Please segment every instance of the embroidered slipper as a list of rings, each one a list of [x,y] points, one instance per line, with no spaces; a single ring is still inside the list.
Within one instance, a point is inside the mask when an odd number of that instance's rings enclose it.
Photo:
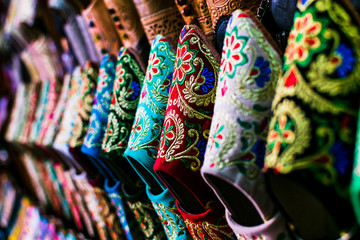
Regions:
[[[123,47],[120,51],[116,67],[116,74],[111,104],[108,119],[107,129],[102,144],[103,151],[101,155],[103,159],[107,164],[111,165],[121,178],[121,190],[120,194],[128,203],[146,239],[152,239],[157,237],[159,239],[166,238],[161,226],[160,220],[156,214],[153,207],[145,194],[145,186],[141,182],[139,177],[124,156],[124,152],[128,144],[132,126],[140,97],[140,93],[143,83],[145,75],[143,69],[143,64],[135,52],[129,49]],[[145,214],[146,218],[138,214]]]
[[[125,197],[128,205],[130,209],[133,213],[137,222],[139,225],[142,232],[145,236],[145,239],[149,240],[154,239],[160,239],[164,240],[167,239],[165,234],[159,217],[155,211],[154,207],[147,197],[145,191],[140,192],[136,195],[127,195],[125,189],[122,189],[122,192],[125,193]]]
[[[174,239],[183,240],[192,238],[180,213],[176,206],[176,201],[168,189],[163,190],[160,194],[154,195],[147,187],[147,195],[152,203],[155,210],[159,217],[164,229],[168,239]]]
[[[88,104],[87,109],[91,110],[91,112],[89,120],[89,124],[84,141],[81,147],[81,152],[87,155],[90,159],[103,167],[105,167],[100,157],[101,147],[102,141],[104,137],[107,125],[107,120],[110,108],[112,93],[115,77],[116,58],[110,55],[105,54],[100,63],[100,68],[97,80],[97,85],[96,89],[93,103],[92,108]]]
[[[102,142],[100,156],[105,163],[113,168],[113,171],[118,173],[121,178],[121,182],[131,189],[137,189],[136,183],[139,179],[138,176],[123,155],[128,143],[131,129],[140,96],[140,92],[145,75],[143,70],[142,63],[137,56],[132,50],[126,48],[122,48],[119,53],[119,54],[116,66],[116,71],[112,97],[107,120],[107,127]]]
[[[186,210],[193,213],[197,211],[204,211],[208,202],[216,198],[211,190],[202,179],[199,171],[203,161],[209,129],[213,112],[213,106],[215,99],[217,79],[219,67],[218,61],[219,57],[212,47],[209,46],[204,36],[196,26],[188,25],[183,28],[180,36],[178,46],[174,73],[170,89],[168,105],[166,111],[163,130],[161,135],[159,148],[156,162],[154,166],[154,170],[170,190],[170,191]]]
[[[88,179],[85,172],[79,175],[77,175],[73,172],[74,175],[72,176],[75,184],[82,196],[86,207],[90,214],[92,221],[94,224],[96,231],[98,235],[98,239],[104,240],[108,240],[110,236],[109,235],[109,229],[106,223],[106,220],[102,214],[102,209],[106,207],[98,198],[99,197],[96,192],[98,191],[96,186],[100,184],[97,178],[93,180]]]
[[[80,90],[81,97],[77,104],[78,112],[76,116],[72,134],[71,138],[69,140],[69,145],[70,149],[79,148],[82,146],[85,137],[88,131],[90,116],[93,106],[97,81],[98,77],[99,69],[97,65],[91,62],[87,62],[81,74],[81,78],[82,80]]]
[[[169,239],[186,239],[191,238],[182,219],[175,206],[176,201],[155,173],[153,169],[156,158],[160,140],[169,93],[169,89],[174,70],[175,56],[168,40],[164,37],[159,35],[154,40],[150,54],[149,62],[141,94],[141,98],[139,102],[127,148],[124,154],[147,186],[147,195],[152,202]]]
[[[264,169],[267,173],[267,183],[275,198],[279,203],[301,237],[305,239],[338,239],[346,234],[350,236],[357,227],[355,216],[350,201],[349,189],[353,162],[353,153],[355,145],[356,125],[359,106],[358,97],[360,87],[359,76],[359,66],[356,62],[360,55],[359,19],[346,1],[339,0],[331,1],[298,1],[298,9],[295,15],[294,25],[290,33],[284,59],[284,74],[278,84],[273,105],[273,116],[270,123]]]
[[[175,55],[168,41],[165,37],[159,36],[155,39],[151,49],[149,62],[143,86],[140,93],[140,100],[136,112],[129,138],[129,142],[125,151],[124,155],[129,161],[142,179],[150,188],[152,193],[155,194],[162,192],[166,188],[154,172],[153,167],[156,159],[167,103],[168,102],[169,90],[174,69]]]
[[[226,32],[220,70],[214,110],[205,157],[205,161],[201,171],[202,176],[212,188],[227,210],[228,219],[234,219],[231,223],[238,226],[232,230],[239,236],[251,238],[256,237],[266,237],[274,239],[281,234],[287,235],[285,221],[277,211],[264,186],[264,181],[261,171],[264,164],[265,149],[268,123],[271,113],[271,105],[274,97],[277,81],[281,73],[282,64],[281,55],[270,35],[262,26],[258,19],[251,12],[238,10],[231,15]],[[280,220],[267,221],[276,215]],[[283,227],[273,226],[270,223],[279,225],[279,221],[283,223]],[[246,229],[246,233],[237,231]],[[274,229],[280,231],[274,233]]]

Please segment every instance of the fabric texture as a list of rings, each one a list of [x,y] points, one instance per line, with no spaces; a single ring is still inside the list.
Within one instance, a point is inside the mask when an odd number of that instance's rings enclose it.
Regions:
[[[122,156],[127,146],[132,125],[140,97],[140,92],[144,79],[145,75],[142,68],[133,53],[128,48],[123,48],[120,50],[116,68],[116,77],[114,85],[114,92],[112,97],[108,121],[107,129],[103,140],[102,147],[105,153],[114,153],[119,156]]]
[[[89,62],[87,62],[81,74],[82,80],[80,90],[81,97],[77,104],[78,113],[76,117],[75,124],[73,128],[72,136],[69,140],[69,148],[78,148],[82,146],[85,137],[88,131],[90,116],[93,106],[94,99],[96,87],[96,83],[98,76],[99,70],[97,64]]]
[[[308,0],[298,2],[298,9],[295,15],[294,24],[289,36],[288,43],[284,57],[284,74],[277,87],[273,107],[273,117],[271,118],[268,136],[264,170],[267,171],[269,187],[282,206],[302,238],[339,238],[342,232],[351,232],[354,226],[355,218],[350,202],[349,188],[353,164],[356,133],[356,125],[359,106],[358,96],[360,87],[358,62],[360,51],[359,19],[345,1]],[[306,221],[310,216],[317,216],[313,221]],[[292,211],[292,206],[296,206],[296,211]],[[287,191],[287,195],[282,195],[283,191]],[[301,211],[301,216],[295,213]]]
[[[186,225],[176,206],[176,201],[174,197],[173,197],[168,189],[165,189],[161,194],[153,195],[147,187],[147,195],[152,203],[156,212],[158,215],[163,226],[165,232],[169,240],[184,240],[192,238],[186,227]]]
[[[61,91],[59,94],[57,103],[55,108],[53,114],[49,116],[49,124],[46,130],[43,141],[41,142],[45,145],[52,145],[59,130],[64,111],[65,111],[65,107],[68,100],[70,88],[70,83],[71,75],[68,73],[66,73],[62,84]]]
[[[278,221],[272,221],[276,225],[280,220],[284,225],[271,228],[272,232],[261,232],[265,225],[270,229],[272,222],[266,221],[276,214],[276,207],[267,193],[264,184],[264,180],[261,170],[264,164],[265,149],[269,118],[271,113],[271,105],[274,97],[276,85],[281,72],[282,64],[281,56],[271,36],[251,12],[238,10],[232,14],[226,31],[219,75],[214,111],[205,156],[205,162],[201,169],[202,176],[213,189],[215,193],[223,204],[228,209],[227,214],[233,211],[241,216],[242,227],[232,221],[232,225],[237,227],[233,229],[236,234],[245,238],[262,237],[275,239],[281,234],[286,235],[286,227],[284,218],[277,212]],[[259,225],[254,226],[250,220],[255,213],[260,217]],[[254,208],[254,211],[247,212],[240,210],[244,208]],[[242,201],[244,196],[247,201]]]
[[[167,239],[162,226],[160,219],[156,213],[154,208],[152,204],[146,195],[145,191],[140,191],[138,194],[130,196],[131,195],[126,195],[126,200],[128,205],[130,209],[134,214],[135,218],[139,225],[142,232],[145,236],[145,239],[150,240],[155,240],[159,239],[163,240]]]
[[[186,212],[177,204],[177,207],[184,220],[187,227],[191,235],[194,240],[219,239],[228,240],[232,239],[236,239],[233,232],[227,223],[224,215],[224,211],[223,207],[220,203],[216,202],[211,202],[208,209],[204,213],[200,214],[190,214]]]
[[[106,130],[107,124],[107,119],[110,107],[113,87],[114,84],[115,74],[116,59],[110,55],[105,55],[102,59],[100,64],[100,68],[97,81],[97,86],[95,94],[94,101],[89,121],[89,127],[85,137],[85,139],[81,149],[82,152],[87,154],[95,158],[99,158],[99,154],[101,150],[101,146],[104,135]]]
[[[132,127],[128,144],[124,154],[145,183],[151,187],[151,181],[155,180],[162,189],[166,188],[154,172],[153,168],[156,158],[167,104],[168,100],[170,84],[174,69],[175,55],[167,39],[158,35],[155,39],[151,49],[149,62],[143,86],[141,90],[139,103],[136,112]],[[136,161],[147,174],[143,174],[131,161]],[[151,179],[147,179],[149,174]]]
[[[217,79],[219,68],[219,56],[208,44],[198,28],[191,25],[186,25],[181,32],[178,44],[177,51],[174,74],[170,88],[168,105],[166,111],[163,130],[161,135],[157,158],[154,168],[155,171],[164,182],[176,198],[181,194],[180,189],[176,189],[163,177],[163,173],[168,174],[178,182],[188,189],[191,193],[204,208],[209,201],[215,199],[214,194],[201,177],[200,170],[204,157],[207,139],[212,117],[215,98]]]
[[[137,188],[134,183],[138,181],[138,176],[124,157],[123,154],[127,146],[131,130],[132,125],[140,96],[140,92],[145,75],[141,63],[134,52],[131,50],[126,48],[122,48],[119,53],[116,68],[115,78],[111,103],[107,120],[107,125],[104,137],[102,142],[100,156],[106,164],[115,168],[121,178],[120,180],[127,186]]]
[[[121,187],[122,186],[121,182],[116,182],[113,186],[109,186],[109,181],[105,179],[104,188],[108,195],[113,205],[115,206],[117,215],[119,218],[123,229],[126,236],[127,240],[141,240],[146,238],[144,236],[140,229],[139,225],[136,223],[134,214],[130,211],[129,207],[120,194],[122,192]]]
[[[166,188],[162,182],[154,172],[153,168],[157,154],[169,93],[169,89],[174,70],[175,54],[171,48],[170,43],[165,37],[158,35],[154,40],[150,54],[149,62],[143,86],[141,92],[141,96],[136,113],[134,122],[127,147],[124,154],[147,186],[147,195],[152,202],[163,226],[168,239],[186,239],[190,237],[183,221],[175,206],[175,199]],[[156,195],[151,193],[156,191]],[[133,161],[138,163],[137,165]]]
[[[103,151],[101,155],[106,163],[111,164],[115,167],[117,172],[124,187],[120,193],[128,204],[146,239],[161,239],[165,237],[160,221],[145,193],[145,186],[141,182],[139,177],[125,158],[123,154],[128,144],[132,126],[140,97],[140,93],[145,76],[141,62],[135,53],[131,50],[123,47],[120,51],[116,67],[116,73],[110,109],[108,119],[107,129],[102,144]],[[128,194],[125,189],[131,189],[134,193]]]
[[[68,149],[68,142],[72,135],[72,131],[75,124],[75,120],[78,112],[78,101],[80,101],[81,95],[80,87],[82,82],[81,73],[81,67],[79,66],[74,69],[74,70],[71,76],[69,94],[68,98],[61,122],[60,129],[55,139],[53,146],[58,150],[62,152],[68,156],[71,156]]]

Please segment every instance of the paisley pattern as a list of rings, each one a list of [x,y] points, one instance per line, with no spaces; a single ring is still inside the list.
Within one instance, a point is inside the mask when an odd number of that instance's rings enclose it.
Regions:
[[[205,38],[195,26],[187,25],[182,30],[180,36],[177,49],[177,53],[173,78],[170,88],[168,105],[166,111],[163,129],[160,139],[160,144],[154,170],[168,173],[190,189],[196,195],[203,196],[202,200],[204,205],[213,195],[210,189],[206,186],[201,177],[199,171],[203,161],[213,111],[219,67],[219,56],[213,50],[206,41]]]
[[[153,195],[147,191],[148,196],[151,200],[161,220],[161,222],[169,239],[183,239],[189,237],[184,223],[182,219],[173,214],[177,212],[175,205],[175,199],[166,189],[153,171],[153,167],[156,159],[157,152],[159,145],[159,141],[168,100],[169,89],[174,69],[175,55],[172,50],[169,42],[166,38],[159,35],[155,39],[151,49],[149,62],[143,88],[142,87],[141,96],[135,118],[130,137],[128,146],[124,154],[129,159],[139,162],[152,176],[164,190],[158,195]],[[173,204],[172,209],[173,213],[169,216],[170,213],[164,213],[160,211],[159,206],[168,207],[170,201]],[[143,176],[140,170],[133,166],[138,173],[148,185],[147,190],[151,189],[151,185],[148,181],[147,176]],[[158,199],[165,194],[167,194],[165,198]],[[177,222],[176,226],[173,221]],[[157,199],[155,204],[154,199]]]
[[[95,92],[96,88],[96,82],[98,75],[98,67],[95,63],[87,62],[84,68],[82,74],[81,72],[82,81],[80,89],[81,98],[78,103],[78,113],[76,117],[76,121],[73,129],[73,133],[69,141],[69,146],[72,148],[78,147],[82,145],[87,132],[88,132],[88,127],[91,113],[93,105]]]
[[[360,88],[360,65],[356,64],[360,56],[360,31],[358,19],[343,1],[317,0],[319,1],[298,1],[299,10],[295,14],[295,19],[284,58],[285,62],[283,77],[279,80],[273,105],[274,114],[270,123],[265,161],[265,169],[272,173],[285,174],[290,177],[296,175],[297,180],[306,185],[306,189],[316,196],[331,213],[340,230],[347,231],[353,227],[354,219],[353,211],[349,205],[349,194],[348,190],[354,157],[353,153],[356,135],[355,131],[359,107],[358,96]],[[315,184],[321,191],[315,190]],[[326,200],[331,196],[331,203]]]
[[[109,111],[111,100],[115,76],[115,59],[109,55],[105,55],[102,60],[100,66],[99,74],[97,82],[97,87],[95,95],[94,103],[92,109],[90,117],[89,127],[81,151],[89,154],[94,157],[98,157],[101,149],[101,145],[106,129],[107,123],[107,119]]]
[[[285,66],[286,72],[279,82],[274,103],[274,115],[270,124],[266,161],[267,168],[275,168],[278,172],[287,173],[294,170],[312,167],[324,169],[324,174],[317,174],[318,180],[327,185],[336,183],[338,178],[347,175],[351,170],[352,161],[351,152],[354,146],[355,134],[352,130],[356,123],[358,103],[352,100],[359,91],[360,83],[357,77],[360,73],[359,67],[348,63],[349,59],[358,59],[360,52],[357,47],[360,43],[360,37],[352,37],[359,32],[359,28],[355,25],[351,17],[339,3],[323,0],[315,4],[311,4],[302,12],[296,12],[296,22],[305,21],[304,17],[308,18],[307,22],[317,18],[322,29],[319,33],[319,39],[323,39],[322,46],[323,50],[319,53],[307,54],[306,60],[302,61],[298,55],[294,60],[286,62]],[[286,50],[284,59],[288,59],[292,53],[291,47]],[[292,30],[292,35],[300,34],[295,24]],[[313,37],[313,33],[305,32],[303,38]],[[345,63],[347,71],[338,71]],[[340,21],[339,16],[347,21]],[[328,16],[329,20],[323,20]],[[348,59],[341,57],[345,55]],[[331,37],[328,32],[332,32]]]
[[[174,69],[175,56],[167,39],[159,35],[155,40],[150,53],[150,57],[143,88],[140,95],[140,101],[136,113],[134,123],[132,127],[128,145],[124,154],[126,157],[130,157],[137,161],[147,169],[154,177],[157,181],[157,177],[153,172],[153,166],[156,159],[157,152],[167,104],[170,84]],[[158,180],[158,182],[162,187],[162,182]],[[141,177],[143,176],[138,172]]]
[[[126,48],[122,48],[120,51],[116,67],[116,75],[114,85],[113,94],[111,102],[107,125],[107,129],[102,144],[102,149],[107,153],[113,152],[121,156],[127,147],[130,132],[140,97],[140,90],[142,86],[145,75],[134,55]]]

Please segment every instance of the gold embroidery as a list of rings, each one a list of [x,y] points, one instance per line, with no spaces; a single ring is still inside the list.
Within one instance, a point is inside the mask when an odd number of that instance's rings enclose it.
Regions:
[[[294,102],[289,100],[285,99],[278,105],[274,112],[274,115],[270,123],[268,139],[268,145],[274,143],[272,150],[268,150],[265,161],[268,167],[274,167],[278,170],[284,173],[289,173],[294,167],[298,168],[305,164],[297,160],[295,162],[295,156],[304,152],[305,148],[309,146],[311,137],[311,129],[310,122],[302,111],[300,107],[296,106]],[[274,130],[275,123],[282,120],[287,121],[285,120],[293,121],[294,127],[293,131],[295,136],[286,141],[282,139],[279,142],[274,135],[278,133]],[[281,152],[280,146],[283,143],[290,144]]]
[[[205,239],[206,236],[208,236],[213,240],[220,240],[224,239],[219,237],[221,236],[225,236],[229,238],[230,239],[232,239],[232,232],[228,232],[224,230],[230,229],[228,225],[223,225],[217,226],[213,224],[209,223],[205,221],[197,224],[192,222],[187,219],[185,219],[185,223],[190,233],[194,240],[200,240]]]

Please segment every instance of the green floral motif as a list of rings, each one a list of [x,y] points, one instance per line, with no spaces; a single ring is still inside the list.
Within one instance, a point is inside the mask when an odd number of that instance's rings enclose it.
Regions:
[[[120,51],[116,68],[116,74],[111,104],[106,133],[102,145],[102,149],[108,153],[115,150],[118,154],[122,155],[127,146],[130,133],[135,116],[136,111],[140,97],[140,92],[145,75],[135,57],[130,51],[123,47]]]

